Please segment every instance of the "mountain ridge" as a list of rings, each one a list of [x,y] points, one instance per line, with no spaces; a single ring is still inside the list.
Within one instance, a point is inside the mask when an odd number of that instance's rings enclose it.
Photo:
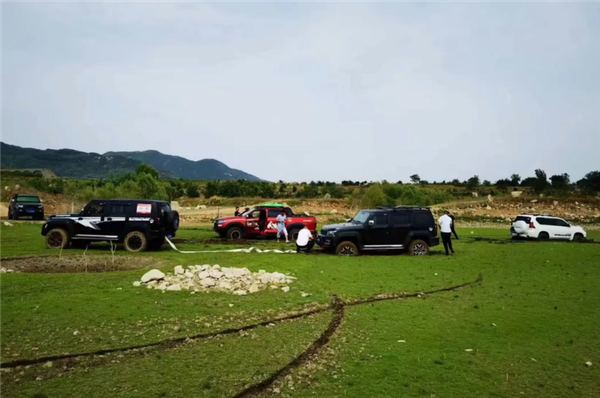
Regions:
[[[135,172],[136,167],[143,163],[149,164],[158,170],[162,177],[169,178],[178,178],[196,180],[232,180],[245,179],[251,181],[263,181],[259,178],[241,170],[230,168],[225,164],[215,159],[205,159],[194,161],[175,155],[167,155],[155,150],[137,151],[112,151],[101,154],[93,152],[86,152],[69,149],[45,149],[27,148],[0,142],[0,166],[4,169],[21,169],[42,168],[51,170],[59,177],[77,179],[101,179]]]

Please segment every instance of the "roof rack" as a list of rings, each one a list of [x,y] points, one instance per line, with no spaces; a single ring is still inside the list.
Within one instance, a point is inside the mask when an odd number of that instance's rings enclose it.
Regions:
[[[397,210],[430,210],[430,208],[429,207],[421,206],[402,206],[390,207],[380,206],[376,208],[382,210],[388,210],[392,211]]]

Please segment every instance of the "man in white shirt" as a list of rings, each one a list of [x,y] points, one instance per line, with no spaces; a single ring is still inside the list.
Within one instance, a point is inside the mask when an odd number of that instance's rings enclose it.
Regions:
[[[276,217],[277,223],[277,241],[279,242],[280,237],[281,233],[283,233],[286,239],[286,243],[289,243],[288,234],[286,227],[286,224],[287,216],[284,210]]]
[[[452,247],[451,237],[452,233],[452,226],[453,222],[451,217],[449,215],[449,211],[445,211],[443,215],[439,218],[438,223],[440,227],[442,241],[445,249],[446,255],[449,255],[449,251],[454,255],[454,251]]]
[[[302,250],[308,253],[311,251],[314,246],[314,242],[312,234],[307,226],[303,226],[305,227],[299,231],[298,236],[296,243],[296,249],[298,253]]]

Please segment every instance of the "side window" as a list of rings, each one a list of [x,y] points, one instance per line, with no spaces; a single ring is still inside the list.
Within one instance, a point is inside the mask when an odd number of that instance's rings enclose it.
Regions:
[[[251,218],[259,218],[260,214],[260,210],[255,210],[251,212],[248,217]]]
[[[554,219],[555,223],[555,225],[562,227],[570,227],[569,223],[561,219]]]
[[[170,205],[166,203],[159,205],[160,211],[160,216],[162,217],[169,213],[171,210]]]
[[[132,206],[129,204],[112,204],[110,209],[110,213],[108,213],[112,216],[117,216],[124,217],[132,215],[130,214]]]
[[[271,218],[276,218],[280,213],[281,215],[281,210],[277,209],[269,209],[268,212],[268,217]]]
[[[547,226],[555,225],[552,221],[551,219],[540,217],[539,217],[535,220],[541,225],[549,225]]]
[[[97,202],[93,202],[89,204],[88,204],[84,210],[84,215],[91,216],[100,216],[104,214],[105,203]]]
[[[388,224],[388,218],[387,214],[376,213],[378,214],[374,214],[373,218],[374,222],[374,225],[381,226],[387,226]]]
[[[391,224],[394,225],[403,225],[410,224],[410,215],[408,214],[399,214],[395,213],[391,215]]]
[[[428,228],[433,226],[434,225],[434,221],[431,214],[423,212],[416,212],[414,215],[414,227],[421,228]]]

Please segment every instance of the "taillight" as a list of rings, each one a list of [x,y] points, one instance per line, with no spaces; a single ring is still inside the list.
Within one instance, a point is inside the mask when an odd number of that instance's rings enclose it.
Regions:
[[[534,224],[535,223],[531,222],[530,221],[529,228],[535,228]]]
[[[160,225],[161,223],[161,218],[157,218],[157,225]]]

